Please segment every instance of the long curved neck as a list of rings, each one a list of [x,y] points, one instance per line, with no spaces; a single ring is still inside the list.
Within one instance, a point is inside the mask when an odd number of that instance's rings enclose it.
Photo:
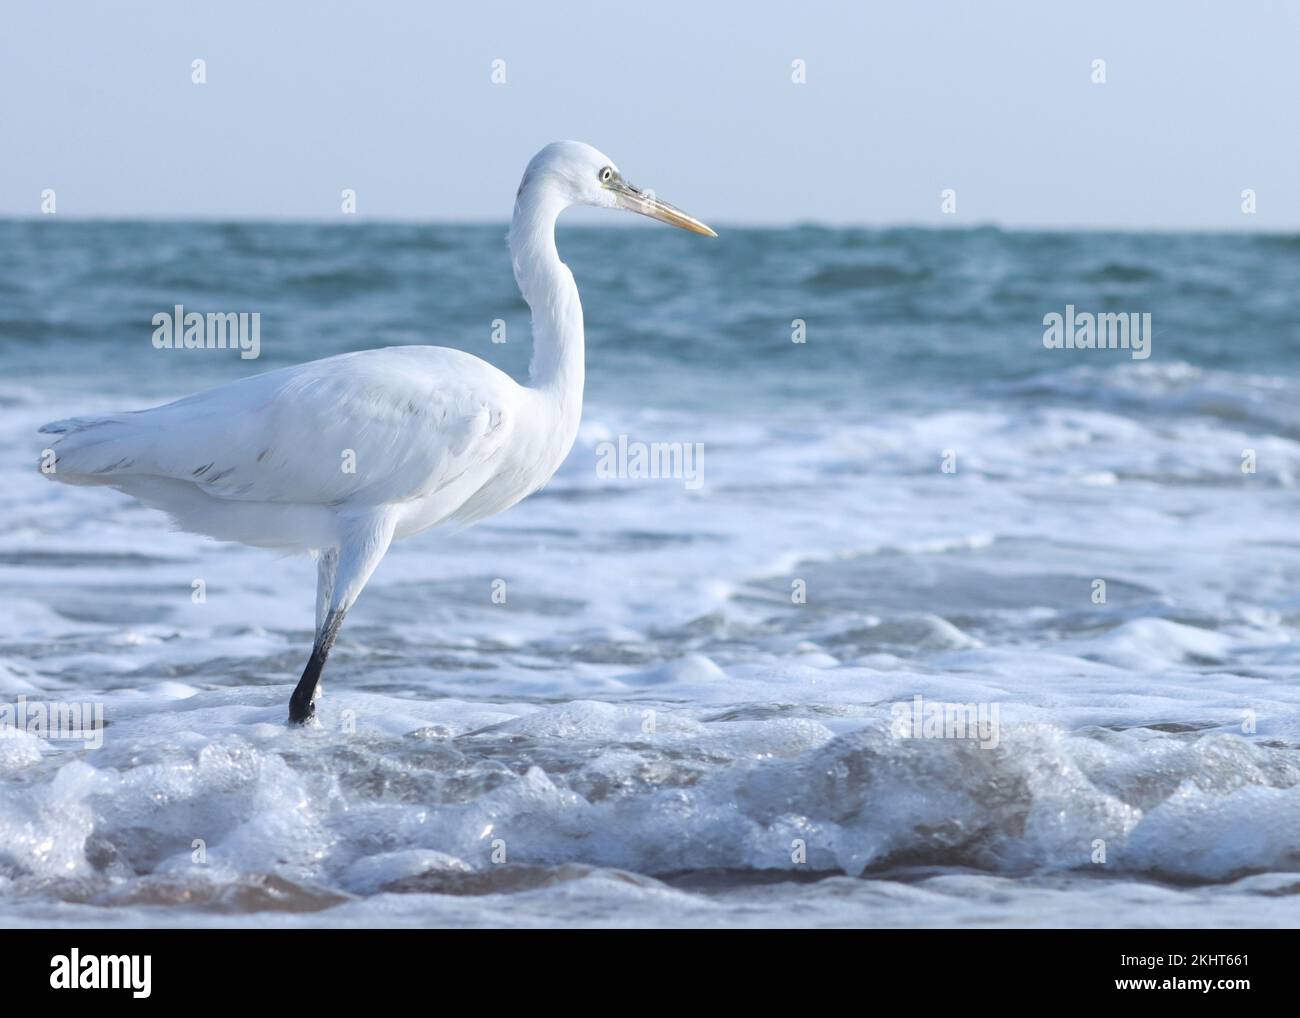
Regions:
[[[514,274],[522,294],[532,312],[533,350],[530,368],[530,386],[556,399],[565,418],[572,417],[575,430],[581,407],[585,374],[583,313],[576,284],[568,267],[559,259],[554,236],[555,222],[566,204],[562,197],[544,184],[526,181],[517,198],[509,235]]]

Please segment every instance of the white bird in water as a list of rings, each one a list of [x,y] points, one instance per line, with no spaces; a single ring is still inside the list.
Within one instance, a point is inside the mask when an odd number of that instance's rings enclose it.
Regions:
[[[39,429],[56,435],[54,469],[47,476],[66,483],[109,485],[167,513],[182,530],[255,546],[312,552],[318,561],[315,638],[308,663],[290,699],[289,721],[300,724],[312,718],[319,677],[346,615],[394,539],[408,537],[450,520],[464,525],[502,511],[544,486],[567,456],[579,430],[585,374],[583,313],[573,275],[557,254],[553,229],[561,211],[577,204],[633,211],[705,236],[717,236],[709,227],[624,180],[611,160],[589,145],[570,141],[549,144],[529,162],[518,191],[508,240],[515,277],[532,313],[533,347],[529,385],[520,385],[493,365],[460,350],[429,346],[392,347],[339,355],[221,385],[153,409],[63,420]]]

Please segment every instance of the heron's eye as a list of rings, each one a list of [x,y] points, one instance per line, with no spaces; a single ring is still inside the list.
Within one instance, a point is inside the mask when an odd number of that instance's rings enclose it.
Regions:
[[[602,184],[607,184],[614,178],[614,172],[612,167],[607,166],[600,171],[599,178]]]

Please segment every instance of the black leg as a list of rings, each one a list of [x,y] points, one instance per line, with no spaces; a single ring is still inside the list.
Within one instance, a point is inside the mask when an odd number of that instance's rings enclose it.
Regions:
[[[305,670],[291,697],[289,708],[289,723],[300,725],[309,722],[315,715],[314,700],[321,673],[345,616],[345,611],[333,611],[328,613],[321,631],[318,635]]]

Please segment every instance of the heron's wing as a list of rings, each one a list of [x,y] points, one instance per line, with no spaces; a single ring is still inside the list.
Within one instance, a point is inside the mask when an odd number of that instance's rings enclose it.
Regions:
[[[379,503],[400,501],[429,494],[489,462],[501,450],[511,427],[511,380],[486,363],[459,351],[421,347],[378,350],[338,356],[229,383],[152,410],[59,422],[41,430],[64,435],[56,445],[56,471],[111,485],[122,474],[166,477],[192,483],[213,497],[230,500],[304,504]]]

